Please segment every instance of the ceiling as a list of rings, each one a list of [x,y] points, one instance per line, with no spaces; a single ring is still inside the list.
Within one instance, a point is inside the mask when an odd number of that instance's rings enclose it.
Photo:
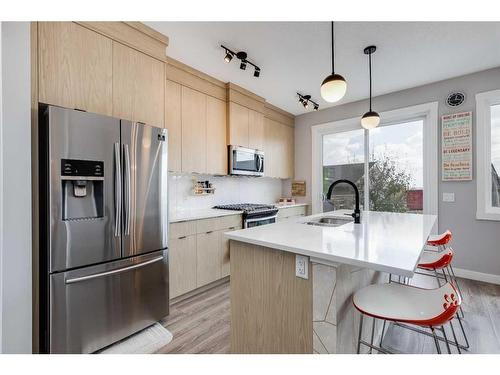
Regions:
[[[320,104],[320,109],[331,105],[320,98],[320,86],[322,81],[330,72],[330,22],[145,22],[150,26],[169,37],[170,43],[167,52],[169,56],[225,82],[233,82],[265,98],[268,102],[296,115],[307,112],[298,102],[296,93],[309,94]],[[335,27],[336,73],[343,75],[348,83],[347,95],[338,104],[364,99],[368,96],[368,60],[362,49],[371,44],[377,45],[377,50],[373,56],[373,91],[375,96],[499,66],[500,62],[500,22],[336,22]],[[261,67],[261,78],[253,78],[253,69],[249,65],[246,71],[241,71],[236,57],[229,65],[223,61],[224,53],[220,43],[235,51],[245,50],[248,54],[248,59]]]

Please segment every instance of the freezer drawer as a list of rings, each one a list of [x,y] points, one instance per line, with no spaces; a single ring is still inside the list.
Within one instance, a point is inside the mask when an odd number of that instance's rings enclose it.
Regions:
[[[169,307],[168,264],[167,249],[149,254],[56,274],[50,276],[50,353],[91,353],[150,325],[168,315]]]

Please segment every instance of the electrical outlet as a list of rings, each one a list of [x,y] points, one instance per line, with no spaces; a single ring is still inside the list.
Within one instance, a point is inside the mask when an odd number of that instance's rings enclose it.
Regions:
[[[443,202],[455,202],[455,194],[453,193],[443,193]]]
[[[308,257],[300,255],[296,255],[296,276],[304,279],[308,279],[308,274],[309,262]]]

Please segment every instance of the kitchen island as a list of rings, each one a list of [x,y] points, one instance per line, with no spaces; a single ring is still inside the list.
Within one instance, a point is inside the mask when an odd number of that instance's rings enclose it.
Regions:
[[[387,273],[408,277],[412,277],[427,238],[436,222],[436,216],[430,215],[372,212],[362,212],[360,224],[356,224],[347,216],[351,211],[341,210],[298,218],[294,220],[227,233],[226,237],[230,239],[231,277],[231,352],[236,353],[356,353],[359,315],[352,306],[351,299],[354,292],[364,286],[379,282],[387,281]]]

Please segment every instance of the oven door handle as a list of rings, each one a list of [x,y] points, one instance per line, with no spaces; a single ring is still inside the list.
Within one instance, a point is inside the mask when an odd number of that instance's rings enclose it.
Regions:
[[[275,219],[277,218],[277,214],[273,216],[263,217],[252,219],[245,219],[244,224],[244,228],[247,228],[247,224],[249,223],[266,220],[270,220]]]

